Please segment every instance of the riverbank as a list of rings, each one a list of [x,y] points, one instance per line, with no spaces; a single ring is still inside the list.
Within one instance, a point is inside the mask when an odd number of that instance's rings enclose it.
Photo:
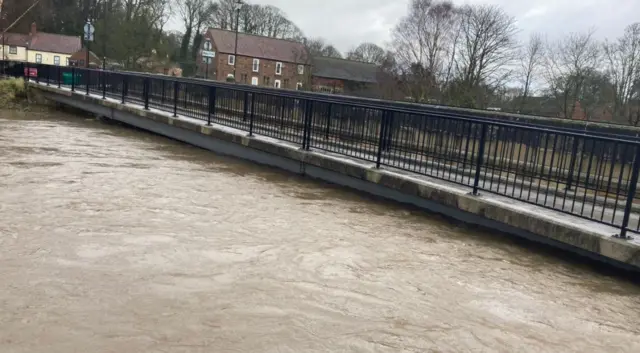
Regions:
[[[24,80],[15,78],[9,78],[5,79],[0,79],[0,107],[5,108],[20,108],[27,107],[27,102],[28,100],[26,87],[24,83]]]

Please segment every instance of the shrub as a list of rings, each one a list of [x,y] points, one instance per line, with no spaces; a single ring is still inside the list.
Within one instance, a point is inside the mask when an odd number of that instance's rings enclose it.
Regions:
[[[19,78],[11,78],[7,79],[0,79],[0,107],[5,107],[18,100],[26,97],[26,91],[25,87],[24,80]]]

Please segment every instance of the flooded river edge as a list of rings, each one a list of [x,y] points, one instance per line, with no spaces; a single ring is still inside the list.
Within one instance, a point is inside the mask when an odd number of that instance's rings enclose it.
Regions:
[[[10,352],[128,351],[175,352],[225,351],[256,352],[352,351],[357,352],[541,352],[640,352],[639,286],[609,270],[595,270],[595,266],[536,245],[458,225],[416,209],[375,199],[356,192],[202,150],[136,130],[70,115],[15,114],[0,110],[0,230],[1,234],[0,281],[5,288],[0,295],[0,350]]]

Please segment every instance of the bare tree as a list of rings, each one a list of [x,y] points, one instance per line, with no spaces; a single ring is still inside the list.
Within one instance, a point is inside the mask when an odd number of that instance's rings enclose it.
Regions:
[[[515,19],[507,14],[500,7],[487,5],[465,6],[461,12],[460,32],[461,38],[460,46],[455,57],[458,74],[460,93],[463,99],[460,103],[473,107],[482,107],[486,101],[485,97],[488,91],[503,84],[508,79],[511,72],[510,68],[517,52],[517,43],[515,37],[518,31]]]
[[[302,41],[304,45],[305,45],[310,56],[321,56],[337,58],[342,58],[342,54],[332,45],[326,43],[326,41],[322,38],[307,38]]]
[[[286,15],[280,8],[270,5],[246,4],[238,5],[236,0],[218,0],[217,4],[217,8],[212,17],[212,24],[216,27],[228,30],[235,30],[237,20],[241,32],[251,34],[283,39],[301,40],[303,37],[302,32]]]
[[[180,0],[176,2],[176,10],[184,26],[184,34],[181,43],[181,48],[180,55],[182,60],[192,59],[194,58],[200,43],[200,33],[204,25],[210,21],[212,16],[217,11],[217,5],[210,0]],[[191,57],[188,58],[189,45],[193,43]]]
[[[631,101],[640,99],[640,91],[636,88],[637,83],[640,82],[640,23],[636,23],[627,27],[622,37],[613,42],[608,42],[603,46],[607,64],[606,72],[612,81],[614,95],[613,110],[614,116],[625,120],[633,124],[636,117],[631,107]]]
[[[523,86],[522,89],[522,93],[520,105],[520,111],[524,108],[526,102],[529,95],[532,84],[536,79],[544,59],[544,43],[541,35],[537,33],[530,34],[529,42],[521,49],[520,56],[520,73]]]
[[[585,82],[590,74],[596,71],[601,55],[600,46],[594,38],[594,29],[584,33],[572,33],[557,42],[548,45],[545,66],[545,77],[550,95],[555,98],[564,118],[573,118],[577,103],[583,90]]]
[[[394,52],[399,67],[403,74],[408,92],[416,101],[432,98],[439,85],[446,80],[446,63],[453,48],[452,44],[456,37],[455,29],[457,11],[449,1],[439,2],[428,0],[412,0],[409,9],[409,13],[397,24],[392,33]]]
[[[376,64],[377,65],[381,65],[387,58],[387,54],[384,49],[377,45],[373,43],[363,43],[358,46],[347,53],[347,59]]]

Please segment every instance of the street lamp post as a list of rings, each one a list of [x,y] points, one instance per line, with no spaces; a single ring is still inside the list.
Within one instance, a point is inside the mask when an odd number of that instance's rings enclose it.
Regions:
[[[104,11],[103,20],[103,33],[104,33],[102,46],[103,52],[103,64],[102,66],[103,70],[106,70],[106,65],[107,35],[107,23],[108,7],[107,9],[108,2],[109,1],[105,0],[103,2],[103,13]]]
[[[242,0],[236,0],[235,4],[236,6],[236,19],[235,38],[234,55],[233,76],[236,83],[238,81],[236,76],[237,56],[238,39],[239,27],[239,19],[241,7],[244,3]]]

